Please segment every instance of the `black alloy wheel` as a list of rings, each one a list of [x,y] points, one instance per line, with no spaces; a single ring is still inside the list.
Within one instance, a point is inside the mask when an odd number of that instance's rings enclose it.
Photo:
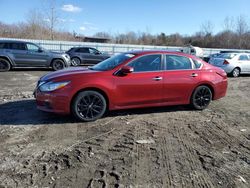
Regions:
[[[60,70],[66,67],[65,66],[65,65],[63,61],[59,59],[57,59],[52,62],[52,66],[53,70],[56,70],[54,71],[59,70]]]
[[[94,121],[102,117],[104,114],[106,110],[107,106],[106,101],[102,94],[98,93],[100,92],[92,91],[82,91],[75,97],[72,103],[71,109],[72,113],[78,120],[83,121]]]
[[[201,86],[197,87],[193,93],[191,100],[191,103],[194,108],[198,110],[202,110],[206,108],[210,103],[212,99],[212,93],[210,88],[206,86]]]
[[[2,72],[9,71],[11,67],[11,66],[8,60],[1,58],[0,59],[0,72]]]

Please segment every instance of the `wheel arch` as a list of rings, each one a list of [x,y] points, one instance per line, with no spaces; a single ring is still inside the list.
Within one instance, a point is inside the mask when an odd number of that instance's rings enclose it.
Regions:
[[[213,84],[207,83],[201,83],[197,85],[196,86],[193,90],[189,100],[190,104],[192,99],[192,98],[194,91],[195,93],[196,88],[198,88],[200,86],[206,86],[211,90],[212,94],[212,100],[214,100],[215,94],[215,90],[213,86],[211,85]]]
[[[234,67],[232,71],[237,68],[237,70],[238,68],[241,73],[242,68],[239,66],[235,66],[237,67]]]
[[[52,68],[52,64],[55,60],[59,60],[63,61],[63,62],[66,67],[66,62],[61,58],[57,57],[59,58],[55,58],[51,59],[50,65]]]
[[[88,87],[81,89],[76,92],[71,99],[70,104],[70,110],[71,112],[71,108],[73,101],[77,95],[81,92],[86,91],[95,91],[100,93],[101,94],[102,94],[106,101],[106,105],[107,105],[106,109],[109,110],[109,98],[106,92],[103,90],[99,88],[95,87]]]
[[[4,56],[0,55],[0,58],[4,59],[8,61],[9,61],[9,62],[11,66],[11,69],[14,65],[14,64],[12,60],[7,56]]]

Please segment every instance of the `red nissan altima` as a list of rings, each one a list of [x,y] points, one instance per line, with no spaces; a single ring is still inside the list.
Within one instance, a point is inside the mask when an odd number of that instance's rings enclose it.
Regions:
[[[63,114],[72,114],[78,119],[82,121],[93,121],[102,117],[107,110],[111,110],[146,107],[175,105],[186,104],[191,104],[195,110],[203,110],[210,104],[211,100],[215,100],[225,96],[227,88],[227,76],[224,70],[210,65],[198,58],[193,56],[177,52],[161,51],[134,51],[117,55],[103,61],[93,67],[87,68],[82,67],[65,69],[48,74],[40,78],[34,93],[35,95],[38,109],[45,111]]]

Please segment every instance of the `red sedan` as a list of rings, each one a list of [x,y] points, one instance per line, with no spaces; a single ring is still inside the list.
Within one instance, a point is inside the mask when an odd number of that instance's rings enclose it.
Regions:
[[[177,52],[161,51],[134,51],[120,54],[107,59],[92,67],[88,68],[79,67],[62,70],[47,74],[40,79],[34,93],[36,98],[38,109],[45,111],[66,114],[72,113],[76,118],[82,121],[93,121],[103,116],[107,110],[111,110],[146,107],[191,104],[194,109],[203,110],[210,104],[211,100],[215,100],[225,96],[227,88],[227,76],[224,70],[210,65],[198,58],[193,56]]]

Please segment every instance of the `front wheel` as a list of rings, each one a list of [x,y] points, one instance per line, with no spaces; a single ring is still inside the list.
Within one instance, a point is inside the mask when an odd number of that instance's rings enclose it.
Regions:
[[[56,71],[56,70],[60,70],[66,67],[65,66],[65,65],[63,61],[59,59],[55,59],[52,63],[52,69]]]
[[[107,106],[106,101],[102,94],[98,93],[100,92],[93,91],[89,90],[91,91],[83,91],[78,94],[73,100],[71,108],[71,111],[75,118],[81,121],[86,121],[84,122],[90,121],[94,121],[102,117],[104,114],[106,110]]]
[[[192,95],[191,100],[191,105],[192,105],[194,109],[201,110],[205,109],[210,103],[212,99],[212,93],[210,88],[206,86],[200,86],[196,88]]]
[[[81,64],[81,60],[79,58],[75,57],[71,59],[73,67],[74,66],[79,66]]]

